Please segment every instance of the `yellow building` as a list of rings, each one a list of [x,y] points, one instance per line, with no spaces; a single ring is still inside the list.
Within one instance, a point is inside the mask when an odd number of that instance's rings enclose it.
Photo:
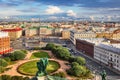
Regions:
[[[112,39],[120,39],[120,33],[115,33],[112,35]]]
[[[25,32],[25,35],[29,37],[31,36],[40,35],[52,35],[53,33],[53,28],[51,28],[47,26],[41,26],[39,27],[32,27],[28,28]]]
[[[112,37],[112,39],[120,39],[120,29],[118,29],[114,31]]]
[[[10,40],[14,40],[21,37],[22,35],[22,28],[7,28],[9,29],[4,29],[1,31],[8,32],[9,37],[10,35]]]
[[[4,29],[2,28],[4,27],[0,25],[0,30]]]
[[[28,37],[38,35],[38,32],[39,28],[37,27],[32,27],[28,28],[25,32],[25,35]]]
[[[62,38],[65,39],[70,39],[70,31],[68,30],[63,30],[62,33]]]
[[[97,38],[105,38],[116,39],[120,39],[120,29],[115,30],[114,32],[108,33],[107,32],[101,33],[95,33],[97,34]]]
[[[41,35],[52,35],[53,33],[53,28],[46,26],[40,26],[39,33]]]
[[[111,38],[111,37],[113,33],[109,33],[105,32],[101,33],[102,32],[98,33],[95,33],[98,35],[95,37],[100,38]]]

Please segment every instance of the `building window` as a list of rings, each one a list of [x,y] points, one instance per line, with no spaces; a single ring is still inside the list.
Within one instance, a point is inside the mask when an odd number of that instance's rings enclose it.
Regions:
[[[116,62],[116,59],[113,60]]]
[[[112,54],[111,55],[112,57]]]
[[[117,57],[118,59],[118,56]]]
[[[119,65],[116,66],[119,67]]]
[[[110,60],[112,61],[112,57]]]
[[[119,62],[117,59],[117,64]]]

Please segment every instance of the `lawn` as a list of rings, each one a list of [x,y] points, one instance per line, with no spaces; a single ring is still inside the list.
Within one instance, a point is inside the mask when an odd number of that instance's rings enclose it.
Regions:
[[[31,61],[23,64],[24,65],[19,66],[19,68],[17,69],[19,73],[26,75],[35,76],[36,72],[38,71],[36,62],[38,62],[36,59],[35,61]],[[58,62],[52,61],[50,60],[46,70],[48,74],[53,73],[51,72],[57,71],[60,67],[59,63]]]
[[[31,59],[40,58],[46,58],[44,57],[50,58],[50,57],[47,52],[40,51],[42,52],[38,52],[32,53]]]

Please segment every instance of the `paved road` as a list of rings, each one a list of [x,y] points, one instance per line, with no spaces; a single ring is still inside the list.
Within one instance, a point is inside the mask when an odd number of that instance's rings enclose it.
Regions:
[[[22,45],[22,41],[20,40],[16,40],[11,42],[11,47],[15,49],[22,49],[26,48]]]
[[[77,51],[73,45],[69,46],[69,48],[73,49],[74,52],[70,52],[75,56],[81,56],[85,58],[86,60],[86,66],[97,75],[98,75],[102,72],[101,71],[105,70],[107,74],[107,80],[118,80],[119,79],[120,80],[120,75],[103,66],[92,60],[84,54],[81,52]]]

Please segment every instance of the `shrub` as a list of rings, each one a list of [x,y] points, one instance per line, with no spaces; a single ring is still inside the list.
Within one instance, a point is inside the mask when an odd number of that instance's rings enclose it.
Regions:
[[[23,80],[30,80],[30,78],[28,77],[24,77]]]
[[[5,59],[0,59],[0,66],[6,67],[8,65],[7,61],[3,60]]]
[[[25,57],[25,56],[24,52],[20,51],[16,51],[10,55],[10,57],[12,61],[24,59]]]
[[[11,80],[23,80],[23,77],[21,76],[13,76],[12,75]]]
[[[42,51],[43,50],[47,49],[45,47],[41,47]]]
[[[39,47],[34,47],[33,50],[41,50],[41,48]]]
[[[65,78],[66,76],[64,72],[59,72],[52,75],[53,76],[57,76],[58,77]]]
[[[2,75],[1,78],[1,80],[11,80],[11,77],[8,75]]]
[[[4,60],[8,62],[12,62],[11,61],[10,57],[5,57]]]
[[[5,70],[6,69],[2,66],[0,66],[0,73],[3,73]]]
[[[0,78],[0,80],[30,80],[30,78],[28,77],[16,76],[12,76],[12,77],[9,75],[1,75]]]

